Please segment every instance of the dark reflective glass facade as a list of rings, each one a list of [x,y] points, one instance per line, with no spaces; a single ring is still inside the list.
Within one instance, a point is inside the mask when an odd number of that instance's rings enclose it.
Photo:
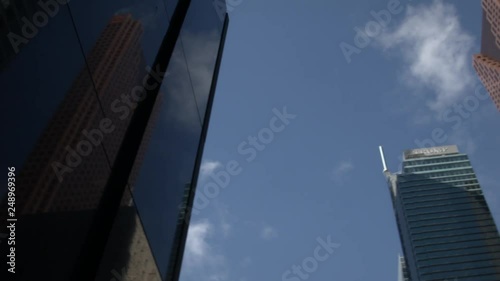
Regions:
[[[467,155],[456,152],[448,153],[433,153],[429,155],[418,155],[404,158],[402,174],[390,175],[393,200],[397,221],[410,280],[415,281],[469,280],[500,280],[500,238],[495,224]]]
[[[0,6],[0,72],[2,128],[2,162],[7,183],[8,167],[15,167],[10,191],[6,187],[0,192],[1,210],[0,250],[2,254],[0,268],[2,275],[15,266],[14,280],[176,280],[179,274],[189,219],[189,209],[194,193],[228,22],[225,10],[216,9],[210,0],[164,0],[86,1],[43,0],[37,1],[1,1]],[[7,264],[11,245],[15,247],[15,264]],[[6,226],[15,223],[15,239],[8,240],[10,233]]]

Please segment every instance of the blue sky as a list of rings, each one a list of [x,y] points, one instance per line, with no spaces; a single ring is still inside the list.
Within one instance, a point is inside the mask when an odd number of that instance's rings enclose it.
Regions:
[[[378,152],[378,145],[384,145],[389,168],[397,172],[403,149],[432,145],[458,144],[461,151],[469,154],[496,221],[500,223],[500,195],[498,169],[500,134],[500,115],[480,85],[472,68],[472,54],[480,51],[481,9],[479,1],[399,1],[398,12],[391,12],[385,28],[373,31],[367,45],[359,48],[355,46],[356,26],[363,30],[374,17],[371,12],[386,10],[395,1],[381,0],[342,1],[320,0],[313,1],[293,0],[239,0],[230,2],[230,23],[198,188],[198,193],[209,192],[208,205],[198,209],[192,217],[181,281],[221,281],[284,280],[282,275],[290,269],[289,280],[306,280],[292,272],[294,265],[301,265],[328,239],[337,246],[330,252],[322,248],[323,259],[307,276],[307,280],[331,280],[356,281],[397,279],[397,256],[400,251],[400,243]],[[252,149],[249,138],[260,133],[267,143]],[[340,47],[343,42],[357,48],[348,60]],[[214,175],[228,175],[227,185],[215,182]],[[220,185],[214,192],[214,183]]]

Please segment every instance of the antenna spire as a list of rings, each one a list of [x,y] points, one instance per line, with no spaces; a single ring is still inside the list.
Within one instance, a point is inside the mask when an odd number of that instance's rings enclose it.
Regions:
[[[383,148],[382,146],[379,146],[379,149],[380,153],[383,166],[383,172],[386,173],[384,172],[388,171],[385,159]]]

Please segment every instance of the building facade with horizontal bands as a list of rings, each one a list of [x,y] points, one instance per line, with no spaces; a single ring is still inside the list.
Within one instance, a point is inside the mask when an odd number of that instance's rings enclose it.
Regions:
[[[457,145],[409,150],[404,152],[401,173],[391,174],[384,165],[384,172],[388,182],[403,250],[405,266],[408,280],[417,281],[466,280],[474,281],[487,280],[500,280],[500,237],[475,173],[467,155],[459,152]]]

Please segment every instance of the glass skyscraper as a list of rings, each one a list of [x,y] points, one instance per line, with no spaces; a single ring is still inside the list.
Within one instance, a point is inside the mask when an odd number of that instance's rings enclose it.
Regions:
[[[403,155],[402,171],[395,174],[389,172],[386,166],[382,148],[380,148],[384,166],[384,173],[388,181],[404,255],[404,265],[400,265],[401,270],[400,277],[406,270],[408,281],[441,281],[445,280],[476,281],[489,281],[500,280],[500,239],[498,231],[486,202],[474,171],[467,155],[459,152],[457,146],[443,146],[439,147],[407,150]]]
[[[174,281],[179,277],[195,190],[229,21],[224,1],[188,0],[87,0],[44,0],[40,1],[0,1],[0,92],[5,102],[1,102],[2,129],[1,162],[10,183],[0,194],[0,270],[4,280],[99,281],[117,280]]]

